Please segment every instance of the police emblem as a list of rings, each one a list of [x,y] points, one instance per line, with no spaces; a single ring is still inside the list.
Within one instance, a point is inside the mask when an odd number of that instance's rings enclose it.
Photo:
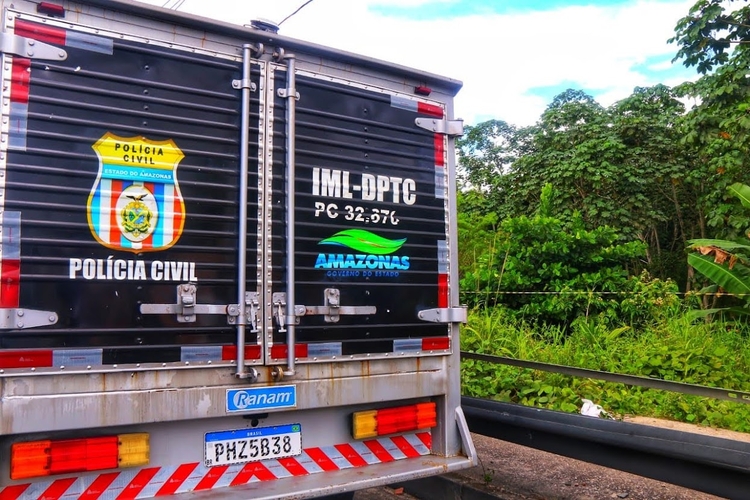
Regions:
[[[92,234],[99,243],[110,249],[136,252],[164,250],[174,245],[182,234],[186,214],[185,207],[176,176],[177,166],[185,156],[172,140],[152,141],[142,137],[123,138],[108,132],[92,146],[99,158],[99,172],[88,199],[87,207],[88,221]]]

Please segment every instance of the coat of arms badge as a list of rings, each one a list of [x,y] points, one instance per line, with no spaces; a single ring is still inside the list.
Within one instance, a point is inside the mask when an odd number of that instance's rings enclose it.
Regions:
[[[87,206],[88,222],[93,235],[98,242],[110,249],[137,252],[164,250],[174,245],[182,234],[186,213],[184,201],[177,180],[177,168],[184,155],[173,140],[153,141],[143,137],[120,137],[108,132],[92,146],[99,158],[99,171],[89,196]]]

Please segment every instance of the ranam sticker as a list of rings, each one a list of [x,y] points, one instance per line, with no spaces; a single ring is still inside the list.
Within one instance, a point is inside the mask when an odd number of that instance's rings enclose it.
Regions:
[[[108,132],[92,146],[99,158],[99,171],[87,202],[88,221],[92,234],[99,243],[110,249],[136,252],[167,250],[176,243],[182,234],[186,213],[184,201],[177,180],[177,166],[185,156],[172,140],[153,141],[141,136],[124,138]]]

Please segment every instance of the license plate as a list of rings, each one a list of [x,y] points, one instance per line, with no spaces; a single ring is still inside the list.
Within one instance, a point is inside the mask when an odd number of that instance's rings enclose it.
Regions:
[[[205,466],[216,466],[249,462],[293,456],[301,454],[301,424],[292,424],[279,426],[205,433]]]

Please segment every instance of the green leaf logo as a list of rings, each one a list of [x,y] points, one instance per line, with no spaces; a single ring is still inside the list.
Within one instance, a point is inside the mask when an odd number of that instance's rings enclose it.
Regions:
[[[321,244],[344,246],[356,251],[374,255],[384,255],[393,253],[399,250],[406,241],[406,238],[394,240],[387,239],[365,230],[357,229],[348,229],[337,233],[331,237],[323,240],[318,243]]]

